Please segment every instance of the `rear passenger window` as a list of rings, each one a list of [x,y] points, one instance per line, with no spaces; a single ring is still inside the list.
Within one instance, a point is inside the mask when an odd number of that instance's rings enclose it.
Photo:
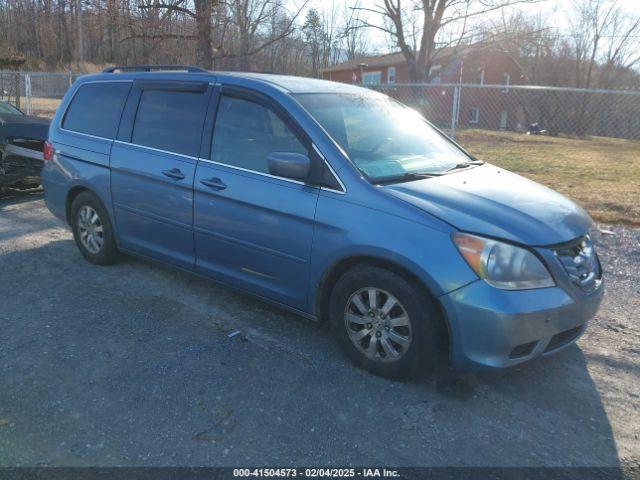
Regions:
[[[64,129],[110,139],[115,138],[124,104],[131,86],[131,82],[99,82],[82,85],[75,94],[71,103],[65,115],[62,126]]]
[[[133,130],[132,143],[195,157],[198,155],[204,120],[207,107],[204,94],[200,92],[191,92],[171,90],[143,90],[139,105]]]
[[[272,152],[290,152],[308,155],[308,150],[280,117],[272,110],[265,106],[245,99],[228,96],[222,96],[219,103],[212,142],[212,160],[221,163],[263,173],[269,173],[267,157]]]

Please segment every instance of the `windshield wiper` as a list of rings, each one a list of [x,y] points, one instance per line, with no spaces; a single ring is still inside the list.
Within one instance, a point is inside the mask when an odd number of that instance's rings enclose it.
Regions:
[[[457,170],[463,169],[472,166],[483,165],[486,162],[479,160],[473,160],[459,163],[452,167],[446,170],[437,172],[408,172],[395,176],[385,177],[377,179],[374,179],[372,183],[377,184],[383,184],[407,182],[441,176],[451,173]]]
[[[400,175],[390,177],[386,177],[374,180],[374,184],[397,183],[405,182],[424,179],[442,175],[442,173],[415,172],[414,172],[407,172]]]
[[[480,160],[475,160],[471,161],[463,162],[457,164],[449,169],[445,170],[445,173],[451,172],[457,170],[467,168],[471,166],[480,165],[484,164],[484,162]]]

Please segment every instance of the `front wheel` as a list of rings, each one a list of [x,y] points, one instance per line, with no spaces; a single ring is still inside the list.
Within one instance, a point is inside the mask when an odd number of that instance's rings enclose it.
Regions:
[[[117,257],[117,250],[113,231],[108,214],[97,197],[89,192],[82,192],[74,199],[71,209],[71,223],[75,242],[83,256],[92,263],[100,265],[108,265],[114,263]]]
[[[406,378],[428,370],[436,364],[443,341],[442,318],[437,307],[426,291],[394,272],[375,266],[360,266],[346,272],[334,286],[330,301],[330,314],[333,331],[341,347],[355,364],[378,375],[393,378]]]

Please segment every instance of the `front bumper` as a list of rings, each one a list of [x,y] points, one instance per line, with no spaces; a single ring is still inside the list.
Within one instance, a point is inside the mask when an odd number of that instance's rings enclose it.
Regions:
[[[593,318],[601,302],[604,291],[603,283],[587,294],[582,292],[567,292],[559,287],[530,290],[512,291],[496,289],[481,279],[440,298],[449,323],[451,343],[451,355],[454,366],[465,369],[475,369],[481,367],[501,368],[516,365],[540,356],[553,353],[575,342],[585,329],[587,321]]]

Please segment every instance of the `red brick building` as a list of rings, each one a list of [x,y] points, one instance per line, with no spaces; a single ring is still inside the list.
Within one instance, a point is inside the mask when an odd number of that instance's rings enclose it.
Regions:
[[[379,89],[403,102],[421,110],[432,121],[445,125],[450,123],[454,99],[454,89],[449,84],[503,85],[503,88],[463,88],[459,102],[458,125],[467,127],[514,130],[524,126],[524,115],[517,92],[509,89],[510,85],[519,85],[524,83],[523,71],[510,55],[496,48],[475,45],[456,52],[452,49],[443,49],[436,55],[425,83],[409,87],[401,85],[411,83],[408,63],[402,53],[398,53],[358,58],[322,70],[322,79],[361,84]]]

